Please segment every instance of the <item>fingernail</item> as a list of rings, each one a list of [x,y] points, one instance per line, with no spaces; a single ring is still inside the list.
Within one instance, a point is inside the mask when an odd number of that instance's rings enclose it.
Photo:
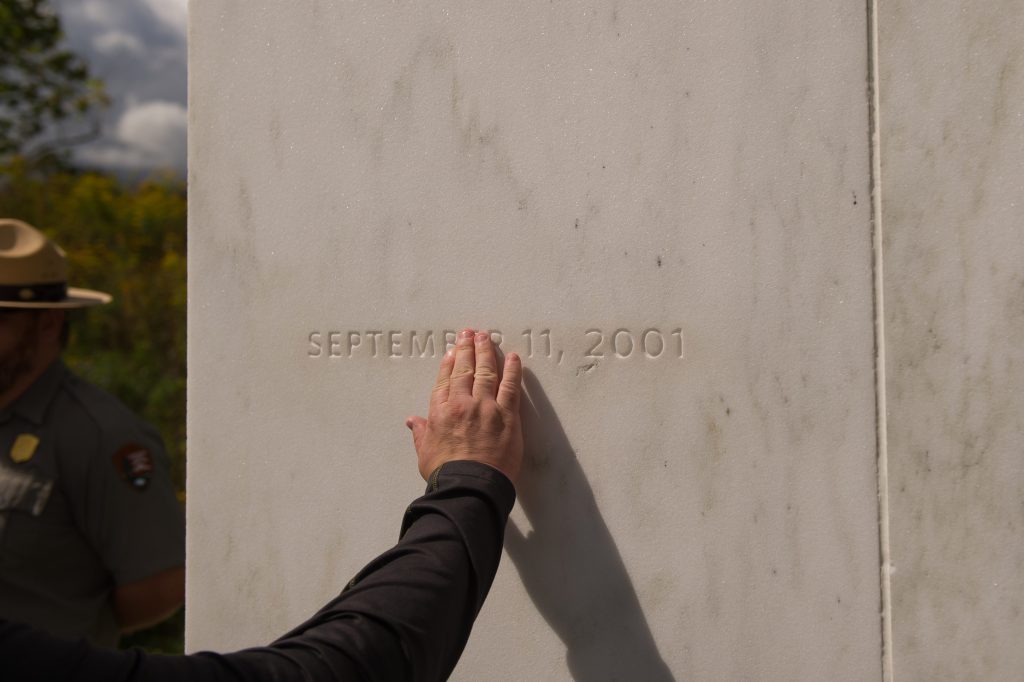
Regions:
[[[485,332],[477,332],[475,339],[477,343],[483,343],[489,339],[489,334]]]
[[[458,335],[458,339],[461,340],[471,339],[475,331],[471,329],[465,329],[460,331]]]
[[[445,358],[450,359],[454,357],[455,352],[454,348],[449,348],[445,353]]]
[[[509,353],[507,357],[509,361],[511,361],[515,362],[520,360],[519,355],[513,352]]]

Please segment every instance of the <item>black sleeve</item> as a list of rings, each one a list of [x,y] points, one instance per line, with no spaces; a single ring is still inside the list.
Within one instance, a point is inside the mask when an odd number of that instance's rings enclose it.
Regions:
[[[339,595],[306,622],[267,646],[228,654],[202,653],[186,656],[155,656],[136,651],[116,652],[95,649],[84,643],[60,640],[22,626],[0,621],[0,660],[13,679],[80,680],[176,680],[234,682],[348,680],[444,680],[451,673],[465,645],[473,623],[490,588],[500,558],[505,524],[516,496],[509,479],[495,469],[479,463],[460,461],[445,464],[431,476],[426,494],[412,503],[405,512],[399,542],[364,568]]]

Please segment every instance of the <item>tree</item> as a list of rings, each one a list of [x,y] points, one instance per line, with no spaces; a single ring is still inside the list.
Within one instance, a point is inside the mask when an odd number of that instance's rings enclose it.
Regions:
[[[89,112],[107,104],[107,98],[101,82],[90,77],[87,65],[77,55],[61,46],[63,35],[59,18],[49,5],[49,0],[0,0],[0,159],[29,154],[36,157],[45,156],[72,144],[90,139],[99,133],[95,121],[90,128],[86,119]],[[66,122],[75,122],[79,127],[77,134],[67,135],[59,126]]]

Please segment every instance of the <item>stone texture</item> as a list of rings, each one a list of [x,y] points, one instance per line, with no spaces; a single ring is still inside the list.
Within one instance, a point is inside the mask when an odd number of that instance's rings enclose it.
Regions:
[[[395,537],[405,504],[422,490],[403,417],[424,409],[445,331],[468,325],[501,331],[503,348],[527,354],[530,467],[506,539],[507,554],[455,680],[661,679],[862,680],[880,677],[881,657],[866,19],[865,7],[836,1],[740,2],[300,2],[206,0],[191,7],[188,647],[223,650],[266,642],[307,616]]]
[[[1024,461],[1024,236],[1021,229],[1024,175],[1024,5],[1012,0],[984,3],[944,0],[924,6],[900,0],[879,2],[884,278],[893,613],[893,668],[896,680],[1021,680],[1024,663]]]

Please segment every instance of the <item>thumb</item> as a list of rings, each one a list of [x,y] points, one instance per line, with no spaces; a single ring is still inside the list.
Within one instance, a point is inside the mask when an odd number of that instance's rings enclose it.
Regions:
[[[406,426],[411,430],[414,443],[414,445],[418,448],[421,439],[426,427],[426,420],[423,418],[415,415],[407,418],[405,422]]]

